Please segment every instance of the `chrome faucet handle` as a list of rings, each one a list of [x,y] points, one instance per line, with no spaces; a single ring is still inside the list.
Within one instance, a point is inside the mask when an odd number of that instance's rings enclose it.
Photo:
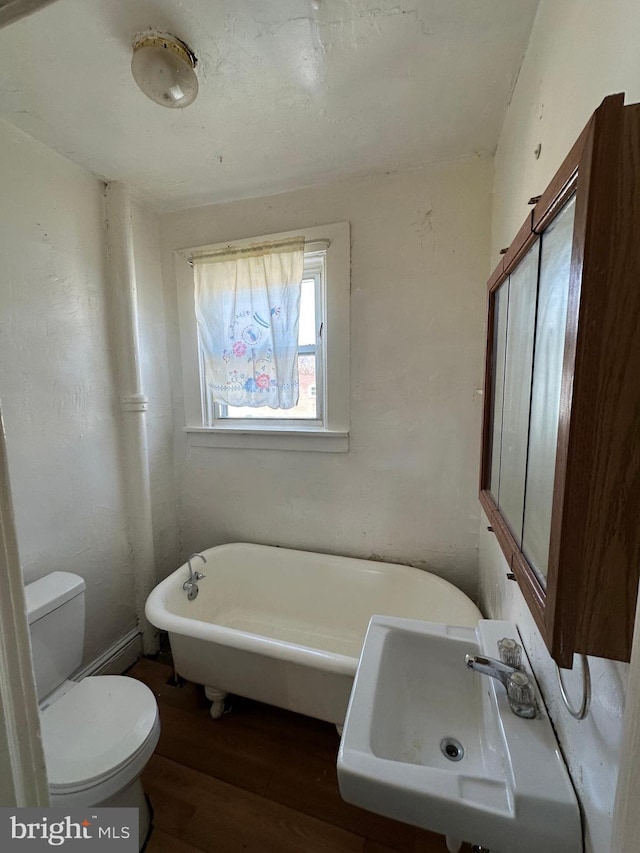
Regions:
[[[517,669],[521,669],[522,665],[522,647],[515,639],[509,638],[504,638],[497,643],[500,661]]]
[[[206,575],[200,572],[196,571],[193,573],[193,577],[194,581],[198,581],[203,579],[207,576]]]
[[[536,715],[536,708],[534,696],[534,689],[532,680],[528,674],[524,672],[518,671],[508,677],[506,685],[508,699],[511,709],[516,715],[527,718],[534,718]]]

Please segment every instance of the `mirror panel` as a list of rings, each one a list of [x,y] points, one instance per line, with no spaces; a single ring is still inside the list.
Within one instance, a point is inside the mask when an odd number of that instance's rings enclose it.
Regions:
[[[509,279],[507,278],[494,294],[494,305],[493,309],[494,327],[493,353],[492,358],[493,371],[491,410],[491,462],[488,486],[497,504],[499,500],[500,476],[500,464],[502,433],[502,418],[505,364],[507,323],[509,291]]]
[[[547,574],[554,487],[556,454],[568,295],[575,208],[575,195],[542,235],[532,388],[522,550],[544,586]]]
[[[510,277],[509,288],[501,447],[500,462],[500,482],[498,506],[510,526],[517,544],[521,546],[524,506],[528,432],[538,272],[539,238],[531,247]]]

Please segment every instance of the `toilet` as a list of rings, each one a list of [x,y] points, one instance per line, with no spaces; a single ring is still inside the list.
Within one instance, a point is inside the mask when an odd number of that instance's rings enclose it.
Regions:
[[[55,572],[26,586],[26,598],[43,741],[52,807],[134,807],[139,809],[140,848],[144,847],[151,825],[150,809],[139,778],[158,741],[160,728],[157,704],[153,693],[141,682],[125,676],[91,676],[76,682],[68,679],[79,667],[82,660],[85,624],[85,581],[77,575],[65,572]]]

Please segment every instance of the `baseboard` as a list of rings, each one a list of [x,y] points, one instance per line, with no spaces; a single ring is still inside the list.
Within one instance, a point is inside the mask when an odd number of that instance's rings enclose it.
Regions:
[[[89,676],[104,675],[116,675],[122,673],[136,662],[143,654],[142,636],[138,628],[130,631],[110,646],[96,659],[74,674],[73,679],[78,680]]]

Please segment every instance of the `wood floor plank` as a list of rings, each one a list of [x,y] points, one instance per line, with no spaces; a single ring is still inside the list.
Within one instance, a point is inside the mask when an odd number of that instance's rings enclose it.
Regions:
[[[444,836],[424,830],[420,829],[416,831],[416,841],[412,853],[447,853],[446,841]],[[471,853],[472,847],[467,844],[463,844],[459,853]]]
[[[244,731],[252,731],[266,735],[284,749],[300,749],[309,755],[330,756],[337,755],[340,739],[334,725],[326,722],[240,697],[231,697],[230,703],[231,709],[229,715],[224,717],[224,723],[236,725]]]
[[[199,849],[163,831],[155,827],[145,851],[145,853],[204,853]]]
[[[422,830],[416,830],[416,836],[414,841],[414,845],[410,848],[411,853],[447,853],[446,841],[444,836]],[[363,853],[396,853],[396,849],[392,846],[388,846],[371,839],[366,839],[365,844],[363,849]],[[471,848],[468,844],[463,844],[460,853],[471,853]]]
[[[289,753],[278,763],[265,795],[278,802],[388,846],[397,853],[413,853],[416,830],[408,825],[391,820],[348,804],[340,796],[337,779],[336,754],[329,759],[301,754]]]
[[[154,754],[142,774],[142,784],[154,810],[154,833],[159,830],[179,839],[182,838],[184,828],[194,816],[197,806],[191,799],[182,795],[178,787],[171,788],[167,786],[161,787],[154,783],[155,768],[160,757]]]
[[[248,732],[240,734],[231,727],[222,725],[223,721],[212,721],[207,711],[202,715],[193,714],[171,706],[161,706],[161,734],[157,752],[180,763],[219,779],[257,793],[264,793],[270,780],[279,757],[279,747],[268,738]]]
[[[395,849],[393,848],[370,839],[366,839],[365,844],[363,849],[363,853],[396,853]]]
[[[446,853],[445,838],[353,807],[341,799],[337,783],[336,762],[339,739],[332,725],[243,698],[232,697],[232,711],[216,722],[209,717],[209,705],[200,686],[188,683],[179,688],[167,683],[174,671],[171,665],[144,658],[127,672],[147,684],[158,698],[162,729],[159,745],[142,778],[154,806],[157,837],[149,844],[148,853],[333,853]]]
[[[233,786],[155,754],[150,762],[144,778],[144,783],[153,803],[167,798],[189,804],[195,810],[182,827],[180,839],[208,853],[322,853],[362,853],[364,841],[361,837],[273,802],[248,791]],[[176,833],[175,823],[170,816],[157,814],[156,823],[164,832]]]

